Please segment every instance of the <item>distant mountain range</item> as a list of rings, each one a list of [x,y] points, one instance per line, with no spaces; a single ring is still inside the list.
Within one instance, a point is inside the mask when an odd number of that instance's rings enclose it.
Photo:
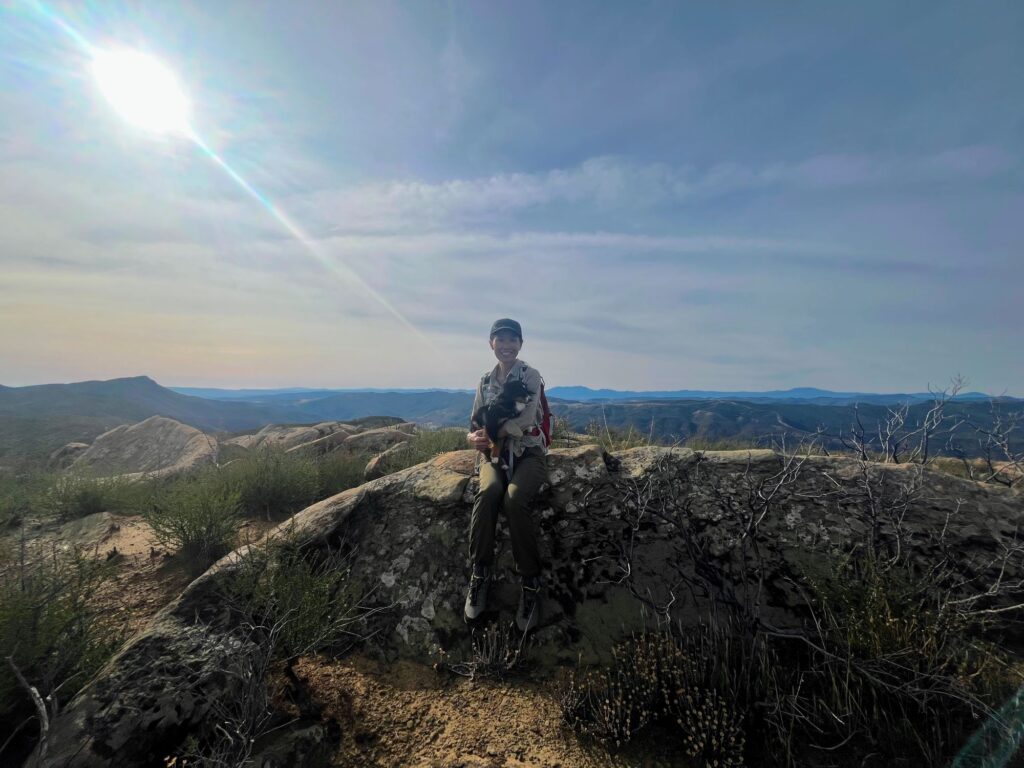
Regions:
[[[145,376],[109,380],[19,387],[0,386],[0,465],[10,465],[23,460],[36,461],[70,441],[89,442],[101,433],[120,424],[137,422],[154,415],[165,416],[210,432],[235,433],[257,430],[268,424],[303,424],[377,416],[393,416],[431,426],[466,426],[473,396],[470,390],[409,389],[340,390],[299,388],[258,390],[164,387]],[[771,434],[813,432],[819,425],[834,433],[847,430],[853,418],[852,403],[859,403],[861,416],[869,425],[885,416],[888,406],[900,402],[911,403],[911,416],[928,407],[929,394],[889,395],[832,392],[807,388],[773,392],[715,392],[684,390],[668,392],[628,392],[580,387],[553,387],[549,392],[554,413],[580,432],[595,424],[635,429],[663,440],[685,440],[695,435],[714,440],[730,438],[757,439]],[[958,396],[956,406],[977,420],[988,414],[989,397],[979,392]],[[1024,411],[1024,400],[1003,398],[1006,408]]]
[[[583,386],[560,386],[547,389],[548,396],[553,399],[577,402],[645,401],[671,399],[708,399],[749,400],[757,402],[784,401],[798,403],[831,405],[860,403],[889,404],[929,402],[935,397],[931,392],[886,394],[855,392],[839,392],[809,387],[767,391],[718,391],[696,390],[646,391],[625,391],[609,389],[593,389]],[[299,399],[308,401],[337,394],[412,394],[473,392],[468,389],[368,388],[324,389],[291,388],[287,389],[232,389],[169,387],[174,392],[209,399],[258,402],[268,402]],[[960,401],[990,400],[992,396],[979,392],[960,393],[956,399]],[[1018,398],[1000,398],[1013,401]]]
[[[748,400],[756,402],[786,401],[786,402],[828,405],[862,403],[887,404],[926,402],[934,400],[933,393],[903,393],[885,394],[854,392],[837,392],[814,388],[798,388],[758,392],[754,391],[715,391],[693,390],[655,391],[622,391],[607,389],[592,389],[581,386],[551,388],[550,395],[565,400],[582,402],[599,401],[642,401],[672,399],[715,400]],[[956,400],[965,401],[991,399],[989,395],[979,392],[960,393]]]
[[[167,387],[171,390],[180,394],[209,399],[224,400],[245,400],[260,402],[273,399],[294,397],[308,399],[343,393],[407,393],[418,394],[430,392],[471,392],[467,389],[409,388],[350,388],[328,389],[302,388],[267,389],[227,389],[211,388]]]

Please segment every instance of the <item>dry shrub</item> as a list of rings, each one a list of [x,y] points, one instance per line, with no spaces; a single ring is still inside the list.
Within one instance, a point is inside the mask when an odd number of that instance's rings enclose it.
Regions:
[[[503,679],[521,669],[527,641],[526,636],[516,630],[514,623],[510,622],[506,624],[493,624],[481,629],[473,628],[471,636],[471,648],[467,658],[449,661],[448,654],[442,651],[440,655],[440,664],[455,674],[472,679],[492,678]]]
[[[711,642],[717,639],[710,627],[699,627],[694,634],[696,641],[685,641],[669,632],[657,632],[634,637],[612,647],[612,662],[608,667],[570,676],[561,696],[562,717],[576,730],[616,746],[622,746],[651,724],[660,723],[676,733],[680,741],[681,751],[701,765],[742,766],[745,739],[741,692],[732,688],[733,675],[721,673],[719,658],[701,654],[712,650]]]

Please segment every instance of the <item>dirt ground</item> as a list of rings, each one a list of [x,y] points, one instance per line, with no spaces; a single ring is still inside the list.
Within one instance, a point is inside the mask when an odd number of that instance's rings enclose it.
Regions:
[[[387,666],[356,654],[341,660],[306,658],[296,663],[295,672],[306,684],[314,702],[324,707],[323,718],[336,720],[343,736],[333,763],[338,766],[437,768],[604,768],[623,766],[665,766],[678,764],[653,743],[633,745],[628,751],[613,755],[600,745],[588,743],[562,724],[558,703],[558,680],[471,680],[446,674],[428,666],[403,661]]]
[[[148,620],[176,596],[199,574],[195,567],[171,555],[157,540],[140,515],[119,515],[100,513],[57,527],[44,527],[32,534],[28,545],[32,556],[45,556],[51,547],[67,549],[74,545],[89,555],[108,561],[113,567],[113,575],[101,584],[94,597],[111,629],[129,636],[142,628]],[[241,524],[237,539],[238,544],[259,540],[277,524],[259,520],[247,520]],[[17,542],[10,542],[10,548],[16,548]]]
[[[171,556],[156,540],[151,530],[140,516],[117,516],[114,525],[102,539],[98,551],[101,556],[116,559],[117,565],[114,577],[102,585],[97,598],[105,601],[115,620],[131,634],[141,629],[150,618],[175,597],[199,574],[194,567]],[[258,540],[278,524],[258,521],[243,521],[238,534],[238,543]]]

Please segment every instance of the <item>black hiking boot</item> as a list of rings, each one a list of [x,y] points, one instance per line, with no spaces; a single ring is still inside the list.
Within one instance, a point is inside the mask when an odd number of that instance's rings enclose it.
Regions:
[[[491,576],[489,567],[480,565],[474,565],[464,608],[464,617],[467,622],[475,621],[486,609],[488,592]]]

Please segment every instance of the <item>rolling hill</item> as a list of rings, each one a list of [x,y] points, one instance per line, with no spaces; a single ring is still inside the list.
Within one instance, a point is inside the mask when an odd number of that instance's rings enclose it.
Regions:
[[[431,426],[461,426],[467,423],[473,393],[445,390],[363,391],[307,390],[197,390],[212,396],[198,397],[165,388],[145,375],[111,380],[18,387],[0,387],[0,466],[39,462],[53,450],[71,441],[91,442],[96,436],[120,424],[135,423],[154,415],[165,416],[209,432],[237,433],[256,430],[268,424],[303,424],[377,416],[393,416]],[[579,393],[577,388],[552,388],[551,409],[575,431],[586,431],[592,424],[635,430],[664,442],[682,441],[695,437],[711,440],[765,441],[785,432],[790,438],[814,432],[819,426],[833,437],[828,444],[838,447],[837,435],[847,432],[854,417],[854,406],[844,401],[850,393],[828,393],[823,390],[790,390],[776,400],[767,393],[747,393],[758,397],[716,398],[653,397],[649,394],[591,390],[592,395],[613,393],[617,396],[577,401],[554,396]],[[949,408],[982,425],[990,420],[990,401],[961,396]],[[890,406],[861,399],[858,409],[865,424],[872,426],[885,418]],[[1024,415],[1024,401],[1004,397],[999,403],[1004,412]],[[964,447],[976,447],[974,429],[962,426],[957,436]],[[920,417],[930,405],[918,401],[910,406],[910,422]],[[1015,450],[1024,450],[1024,434],[1013,434]]]

